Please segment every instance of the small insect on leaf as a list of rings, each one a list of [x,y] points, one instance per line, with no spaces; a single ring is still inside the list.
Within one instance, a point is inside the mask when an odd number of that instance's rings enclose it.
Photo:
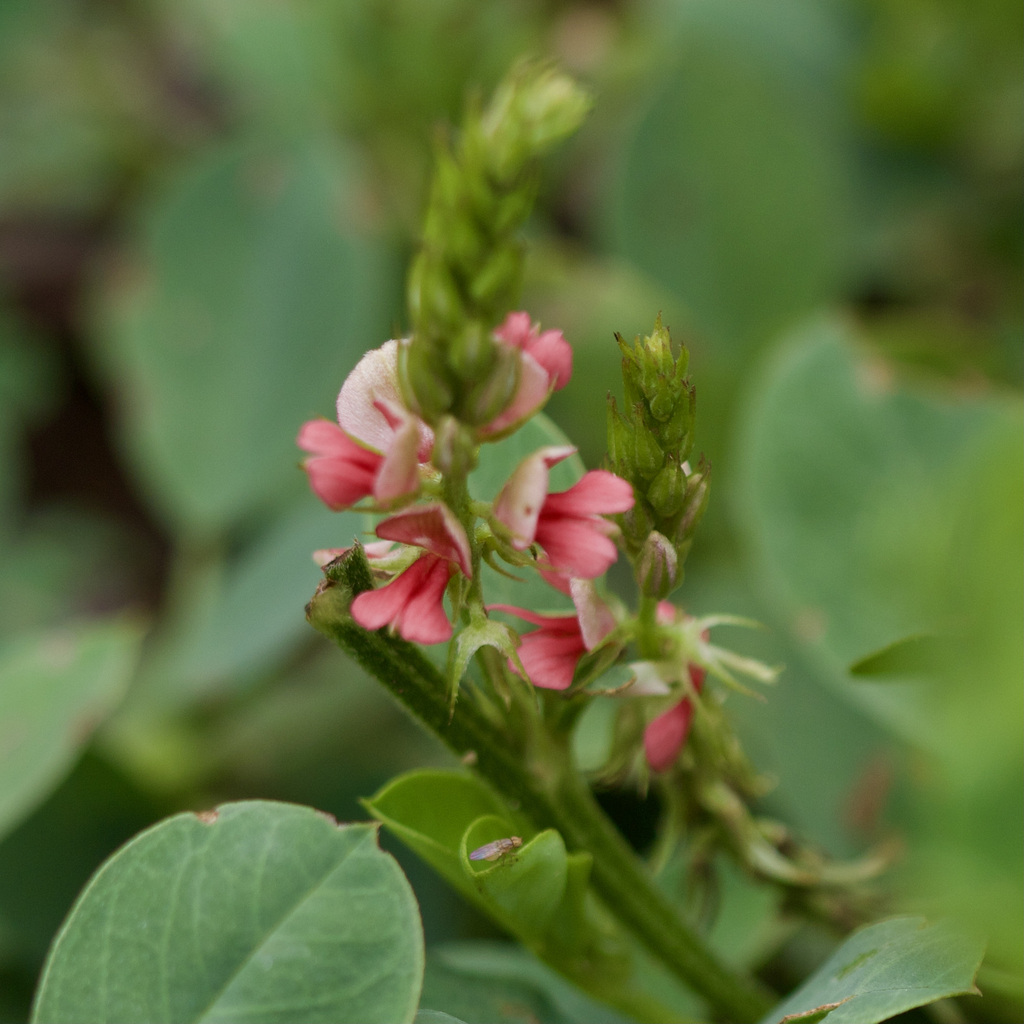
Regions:
[[[523,845],[522,837],[512,836],[493,841],[474,850],[469,855],[469,859],[473,861],[494,861]]]

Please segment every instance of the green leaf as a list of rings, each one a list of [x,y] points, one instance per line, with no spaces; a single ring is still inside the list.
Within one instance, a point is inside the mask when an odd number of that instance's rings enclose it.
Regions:
[[[765,1016],[760,1024],[777,1024],[784,1020],[827,1020],[829,1024],[876,1024],[911,1009],[943,998],[978,993],[973,981],[983,954],[983,943],[956,932],[946,924],[927,925],[923,919],[906,917],[880,922],[856,931],[822,967],[795,992]],[[838,1005],[822,1014],[829,1004]]]
[[[51,790],[71,766],[78,753],[122,697],[134,672],[144,629],[139,623],[122,620],[71,626],[6,641],[0,647],[0,833],[6,831]]]
[[[32,1017],[41,1024],[139,1021],[172,1024],[242,1021],[258,1024],[349,1020],[409,1023],[416,1012],[423,967],[422,934],[413,893],[394,860],[378,849],[374,825],[339,825],[326,815],[298,806],[255,801],[225,805],[204,815],[180,814],[138,836],[105,864],[86,888],[59,934],[49,957]]]
[[[937,665],[940,651],[935,637],[927,634],[918,634],[897,640],[872,653],[857,660],[848,668],[851,675],[861,677],[898,676],[914,675],[934,670]]]
[[[931,744],[919,702],[906,687],[852,687],[846,677],[846,667],[864,655],[911,634],[948,632],[948,609],[941,598],[956,587],[948,571],[951,535],[958,506],[952,496],[963,492],[966,469],[1008,414],[1008,403],[992,396],[969,401],[896,386],[887,368],[864,357],[851,330],[838,321],[815,321],[793,335],[758,376],[758,391],[748,406],[741,429],[733,509],[753,552],[762,590],[768,602],[780,610],[799,645],[819,664],[822,677],[886,726],[925,745]]]
[[[336,396],[346,374],[366,350],[382,343],[386,322],[378,307],[387,282],[380,247],[356,231],[350,203],[358,180],[350,157],[333,142],[310,140],[286,148],[248,142],[229,144],[207,151],[153,200],[143,219],[141,241],[145,273],[111,278],[100,302],[99,328],[109,343],[101,354],[109,377],[123,398],[122,436],[141,476],[167,518],[179,529],[209,534],[304,486],[295,468],[301,456],[293,441],[302,422],[317,415],[333,416]]]
[[[441,1011],[420,1008],[417,1012],[413,1024],[466,1024],[466,1023],[448,1014]]]
[[[466,832],[480,819],[488,820],[494,833],[477,845],[497,838],[523,834],[525,821],[515,820],[503,803],[487,786],[469,774],[436,769],[411,771],[394,779],[375,795],[363,803],[369,812],[437,871],[462,894],[479,906],[483,903],[480,887],[475,884],[466,856],[474,847],[465,847]]]
[[[315,549],[350,546],[355,539],[364,539],[368,517],[356,512],[333,513],[306,493],[301,503],[271,524],[226,564],[190,613],[184,629],[173,640],[175,649],[169,669],[179,685],[191,692],[221,688],[244,673],[267,672],[309,635],[309,628],[300,611],[323,576],[311,557]]]
[[[536,836],[519,849],[499,857],[495,862],[462,860],[464,869],[470,873],[472,880],[485,904],[500,911],[501,916],[515,923],[517,933],[537,939],[542,935],[564,896],[567,878],[567,857],[563,840],[556,831],[549,829]],[[460,848],[463,857],[485,844],[508,836],[506,819],[491,815],[475,820],[461,839]]]
[[[716,342],[710,357],[718,359],[761,340],[791,318],[814,307],[835,292],[846,255],[839,247],[846,233],[850,187],[844,157],[847,135],[840,81],[827,57],[835,55],[837,31],[815,4],[802,2],[775,3],[770,10],[755,2],[698,2],[672,6],[670,62],[652,61],[656,91],[622,149],[610,214],[609,232],[614,250],[686,300],[699,331]]]
[[[626,1024],[627,1019],[607,1006],[590,999],[520,947],[498,942],[464,942],[432,947],[428,952],[421,1004],[439,1008],[471,1024]]]

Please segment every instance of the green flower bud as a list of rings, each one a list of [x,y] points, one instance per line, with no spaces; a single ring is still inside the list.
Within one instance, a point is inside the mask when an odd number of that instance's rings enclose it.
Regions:
[[[682,514],[676,532],[675,541],[679,544],[691,540],[705,512],[709,497],[709,483],[710,465],[703,458],[696,473],[691,473],[687,479],[685,496],[682,505]]]
[[[656,531],[651,531],[644,542],[636,566],[636,576],[639,587],[644,595],[660,600],[668,596],[680,582],[680,560],[673,544],[662,534]]]
[[[687,475],[677,459],[671,457],[654,479],[647,491],[647,498],[657,515],[666,519],[671,517],[683,509],[687,491]]]
[[[528,215],[536,195],[541,153],[578,126],[589,104],[585,94],[568,78],[543,65],[522,64],[500,86],[488,107],[470,106],[460,135],[439,144],[421,251],[414,262],[407,289],[412,333],[404,387],[412,407],[433,427],[448,413],[476,426],[486,422],[490,409],[502,410],[514,389],[490,332],[512,306],[521,281],[522,249],[515,235]]]
[[[490,349],[492,356],[492,364],[486,375],[465,394],[459,410],[459,416],[467,425],[480,426],[491,423],[509,404],[516,392],[519,381],[521,362],[519,351],[505,346],[495,346]]]

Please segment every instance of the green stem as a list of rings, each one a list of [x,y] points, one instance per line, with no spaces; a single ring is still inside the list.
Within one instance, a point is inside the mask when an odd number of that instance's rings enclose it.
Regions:
[[[548,751],[541,765],[534,764],[467,700],[451,717],[444,679],[416,646],[383,632],[368,632],[354,623],[346,612],[352,591],[345,587],[325,585],[306,609],[311,624],[342,647],[376,678],[420,721],[461,757],[473,753],[476,771],[540,828],[557,828],[570,850],[585,850],[593,856],[593,887],[610,909],[670,970],[723,1014],[736,1021],[755,1021],[772,1006],[772,998],[747,977],[722,964],[697,935],[671,911],[647,871],[603,812],[571,762],[568,751]]]
[[[638,652],[641,658],[649,660],[656,660],[663,656],[658,642],[657,621],[657,613],[658,599],[642,594],[636,622],[636,641]]]

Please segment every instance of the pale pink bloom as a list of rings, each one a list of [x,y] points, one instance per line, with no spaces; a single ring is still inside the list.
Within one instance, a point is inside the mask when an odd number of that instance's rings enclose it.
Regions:
[[[688,695],[671,708],[651,721],[646,727],[643,740],[646,759],[653,770],[659,772],[667,770],[675,761],[686,742],[694,713],[693,701]],[[701,693],[706,673],[703,668],[691,663],[688,668],[691,685],[697,694]],[[659,620],[663,617],[661,602],[659,606]]]
[[[452,628],[444,610],[443,599],[451,575],[457,569],[471,576],[471,552],[464,529],[448,508],[439,502],[411,507],[380,523],[376,532],[380,538],[423,548],[425,552],[399,575],[381,588],[359,594],[352,602],[351,613],[356,622],[369,630],[390,626],[408,641],[427,644],[439,643],[451,639]]]
[[[522,636],[518,654],[529,679],[537,687],[564,691],[570,686],[580,659],[589,651],[594,649],[615,628],[615,620],[610,610],[599,597],[590,581],[572,580],[571,587],[576,608],[576,615],[544,615],[511,605],[497,604],[488,606],[488,610],[505,611],[541,628]]]
[[[433,437],[429,429],[402,406],[397,377],[397,342],[390,341],[381,348],[365,354],[345,382],[338,397],[338,427],[324,419],[307,422],[300,430],[297,441],[299,447],[315,456],[303,462],[314,491],[332,510],[344,509],[371,495],[383,504],[417,491],[420,480],[420,463],[429,460]]]
[[[538,411],[552,392],[565,386],[571,377],[572,367],[572,350],[560,330],[539,331],[526,312],[511,312],[494,333],[500,341],[520,351],[519,382],[515,393],[508,406],[481,431],[484,435],[491,436],[506,433]]]
[[[418,438],[417,453],[421,462],[428,461],[434,437],[429,427],[406,410],[398,378],[398,366],[399,340],[389,340],[379,348],[366,353],[347,377],[338,395],[337,404],[338,422],[347,433],[379,452],[386,452],[391,445],[396,431],[396,420],[412,421]]]
[[[550,468],[575,452],[574,447],[545,447],[523,460],[506,483],[494,504],[494,514],[512,533],[514,547],[522,551],[535,542],[544,550],[548,569],[565,576],[592,579],[603,574],[617,558],[617,550],[612,538],[618,528],[601,516],[629,510],[634,502],[632,487],[627,481],[607,471],[589,471],[568,491],[547,495]]]

